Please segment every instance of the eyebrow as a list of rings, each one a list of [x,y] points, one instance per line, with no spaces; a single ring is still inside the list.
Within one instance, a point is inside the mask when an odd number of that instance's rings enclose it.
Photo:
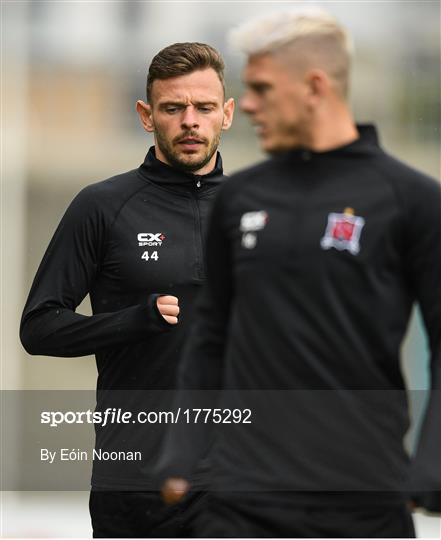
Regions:
[[[166,102],[159,103],[159,107],[176,106],[180,107],[189,105],[185,102],[181,101],[164,101]],[[196,106],[205,106],[209,105],[213,106],[217,106],[219,104],[215,101],[197,101],[193,103]]]
[[[201,101],[199,102],[195,102],[195,105],[199,105],[197,106],[204,105],[210,105],[217,106],[218,104],[218,102],[214,101]]]
[[[244,81],[246,85],[250,88],[255,90],[259,90],[266,89],[271,87],[271,82],[267,81]]]

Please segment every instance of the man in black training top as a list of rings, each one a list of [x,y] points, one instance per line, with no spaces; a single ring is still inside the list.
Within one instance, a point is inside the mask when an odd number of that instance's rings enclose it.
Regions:
[[[415,501],[429,509],[440,510],[441,472],[440,430],[441,340],[441,288],[440,183],[389,156],[379,147],[375,127],[355,125],[347,101],[350,49],[346,32],[325,12],[281,13],[245,24],[233,34],[234,41],[249,57],[243,74],[246,89],[240,105],[253,121],[263,150],[272,155],[270,159],[236,174],[222,187],[214,206],[207,239],[207,280],[199,301],[197,316],[181,367],[181,388],[225,388],[219,408],[252,409],[251,424],[218,424],[211,454],[213,462],[212,495],[206,522],[201,520],[200,536],[382,537],[415,535],[407,503],[408,476]],[[416,455],[412,464],[402,446],[408,425],[408,411],[399,353],[414,301],[420,305],[430,343],[432,391]],[[171,459],[177,442],[168,447],[162,465],[168,476],[163,493],[170,499],[176,477],[184,477],[195,456],[194,448],[181,465]]]
[[[136,107],[144,129],[154,134],[155,142],[141,167],[84,188],[68,208],[45,254],[32,286],[21,323],[21,341],[30,354],[70,357],[95,354],[98,368],[97,411],[117,406],[125,410],[155,410],[160,400],[154,390],[174,389],[178,358],[190,324],[195,297],[205,276],[203,245],[208,214],[214,197],[223,178],[222,160],[217,150],[222,132],[231,126],[234,106],[233,99],[225,100],[223,59],[214,48],[201,43],[177,43],[159,51],[150,65],[147,81],[147,103],[138,100]],[[96,449],[142,451],[142,461],[138,463],[94,461],[90,506],[94,537],[178,536],[188,534],[184,526],[189,503],[164,514],[155,489],[152,472],[162,435],[161,426],[152,426],[148,431],[138,424],[121,432],[118,424],[96,429]],[[84,316],[74,312],[77,307],[89,292],[94,315]]]

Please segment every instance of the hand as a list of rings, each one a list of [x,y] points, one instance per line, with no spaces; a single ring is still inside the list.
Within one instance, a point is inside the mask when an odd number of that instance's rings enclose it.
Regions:
[[[418,508],[418,504],[414,500],[410,499],[406,501],[407,509],[410,511],[408,512],[412,512]]]
[[[161,296],[157,298],[157,307],[159,311],[164,318],[168,323],[173,325],[178,323],[178,315],[180,310],[178,304],[178,298],[173,296]]]
[[[165,503],[171,505],[178,503],[185,495],[189,491],[190,485],[188,481],[183,478],[178,478],[174,477],[166,480],[161,490],[161,495]]]

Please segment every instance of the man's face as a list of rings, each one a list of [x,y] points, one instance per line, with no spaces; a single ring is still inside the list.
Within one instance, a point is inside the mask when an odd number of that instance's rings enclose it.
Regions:
[[[204,174],[210,171],[215,166],[216,151],[219,144],[222,130],[230,127],[233,115],[234,103],[232,99],[224,103],[224,94],[222,85],[216,72],[211,67],[184,75],[163,80],[154,80],[152,87],[150,104],[138,103],[137,107],[143,124],[146,130],[154,133],[156,154],[159,159],[172,166],[185,171]]]
[[[246,89],[240,103],[242,110],[249,115],[252,122],[256,127],[256,132],[263,150],[270,153],[291,149],[305,144],[307,140],[308,125],[310,118],[310,110],[308,106],[308,86],[300,75],[284,65],[283,58],[268,54],[263,54],[250,57],[244,71],[244,81]]]

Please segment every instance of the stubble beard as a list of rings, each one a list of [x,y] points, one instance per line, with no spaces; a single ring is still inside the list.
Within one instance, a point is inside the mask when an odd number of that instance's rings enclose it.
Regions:
[[[210,142],[205,139],[206,150],[201,158],[196,161],[191,161],[192,154],[187,155],[190,161],[187,161],[185,154],[183,155],[175,150],[174,143],[177,140],[170,141],[165,138],[160,131],[155,131],[156,141],[159,148],[166,159],[169,165],[181,171],[193,173],[203,168],[211,160],[219,145],[221,136],[221,132],[217,133]],[[198,137],[198,134],[190,132],[179,136],[179,139],[192,136]]]

